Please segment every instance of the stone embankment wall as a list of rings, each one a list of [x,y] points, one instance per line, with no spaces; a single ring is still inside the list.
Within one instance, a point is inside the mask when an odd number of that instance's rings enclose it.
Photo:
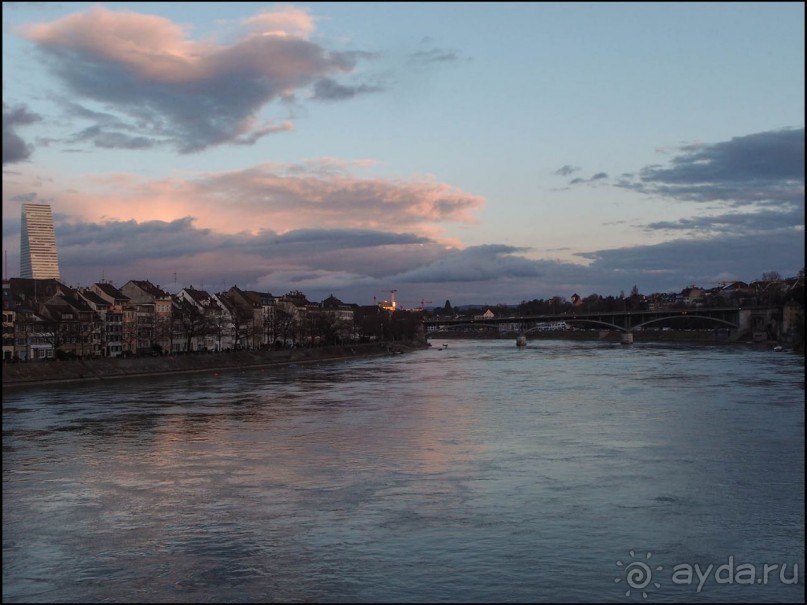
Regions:
[[[408,351],[425,346],[425,343],[411,342],[369,343],[338,347],[326,347],[294,349],[274,351],[248,351],[128,358],[104,358],[84,360],[54,361],[34,361],[3,364],[2,381],[3,387],[61,382],[95,380],[195,372],[212,372],[297,363],[334,360],[363,356],[384,355]]]

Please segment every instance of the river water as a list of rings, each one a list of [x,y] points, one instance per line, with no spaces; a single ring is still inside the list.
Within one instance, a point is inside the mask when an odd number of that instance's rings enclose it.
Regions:
[[[537,601],[673,602],[678,601],[804,601],[804,357],[736,347],[541,341],[519,350],[512,341],[450,340],[410,354],[268,369],[14,389],[3,393],[3,598],[4,602]]]

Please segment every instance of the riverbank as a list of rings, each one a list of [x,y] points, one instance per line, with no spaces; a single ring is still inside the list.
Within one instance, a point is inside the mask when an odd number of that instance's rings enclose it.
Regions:
[[[647,330],[633,332],[634,343],[643,343],[647,342],[714,345],[732,345],[751,346],[758,348],[772,349],[778,345],[783,345],[788,349],[799,353],[803,352],[798,343],[782,343],[774,341],[754,342],[748,339],[731,340],[726,332],[716,332],[711,330],[689,331],[678,330],[662,331]],[[622,332],[614,330],[570,330],[566,331],[546,331],[527,334],[527,341],[554,340],[597,341],[619,343],[621,338]],[[483,332],[475,333],[457,333],[442,332],[428,334],[429,339],[478,339],[511,340],[515,343],[518,334],[514,333]]]
[[[114,379],[200,372],[217,372],[315,362],[324,362],[359,357],[365,357],[403,353],[427,347],[425,343],[413,341],[366,343],[344,346],[337,346],[266,351],[246,351],[130,358],[104,358],[84,360],[56,361],[38,361],[3,364],[2,387],[10,387],[68,382],[110,380]]]
[[[634,342],[696,342],[708,344],[738,342],[730,341],[726,333],[716,334],[712,331],[633,331]],[[527,340],[551,340],[555,339],[593,341],[620,342],[622,332],[614,330],[568,330],[566,331],[550,331],[532,332],[527,335]],[[440,339],[496,339],[515,340],[519,334],[513,332],[500,333],[496,332],[490,333],[481,332],[477,333],[450,333],[444,332],[429,334],[429,338]]]

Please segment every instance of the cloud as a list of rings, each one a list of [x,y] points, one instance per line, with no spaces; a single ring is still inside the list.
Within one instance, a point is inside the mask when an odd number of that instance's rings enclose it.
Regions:
[[[683,286],[693,283],[708,287],[716,285],[718,275],[728,273],[740,279],[750,280],[760,276],[765,271],[776,270],[787,276],[795,275],[804,265],[804,233],[803,229],[782,229],[776,232],[754,233],[695,239],[677,239],[660,244],[598,251],[578,255],[592,261],[588,268],[592,275],[600,274],[614,286],[621,278],[622,288],[631,287],[625,282],[634,281],[639,284],[643,292],[680,290]]]
[[[680,219],[676,221],[659,221],[646,225],[646,229],[653,230],[683,231],[709,233],[720,233],[737,235],[742,234],[757,234],[772,231],[792,229],[796,225],[803,225],[805,217],[803,204],[802,206],[779,209],[762,209],[751,212],[734,212],[722,214]]]
[[[57,221],[56,232],[62,272],[73,283],[88,283],[104,273],[119,280],[146,278],[164,283],[170,280],[173,272],[179,272],[183,283],[199,283],[203,278],[212,283],[238,283],[245,287],[264,287],[274,291],[291,289],[318,288],[343,291],[362,285],[377,284],[378,280],[433,261],[445,253],[445,248],[432,240],[415,234],[356,229],[300,229],[281,234],[266,229],[256,234],[245,233],[227,234],[195,226],[192,216],[170,221],[116,221],[92,222],[72,220],[60,215]]]
[[[760,276],[764,271],[775,270],[792,276],[803,266],[804,244],[804,129],[787,128],[737,137],[713,144],[702,143],[679,146],[666,165],[645,166],[636,174],[623,174],[616,186],[654,196],[668,202],[693,202],[708,205],[709,211],[695,216],[652,222],[643,226],[648,231],[666,231],[676,238],[660,244],[582,253],[580,257],[591,261],[590,269],[604,276],[631,275],[658,290],[674,290],[684,284],[694,283],[708,286],[717,281],[716,276],[729,274],[747,280]]]
[[[449,223],[471,224],[477,221],[474,212],[486,203],[486,199],[429,177],[402,179],[363,178],[350,173],[373,165],[373,160],[343,161],[330,158],[296,164],[267,163],[240,170],[190,174],[152,179],[124,173],[99,175],[85,174],[63,179],[60,183],[34,182],[33,176],[5,181],[4,207],[17,196],[36,191],[40,201],[53,204],[54,210],[67,211],[78,219],[92,221],[105,219],[147,221],[156,219],[168,222],[193,215],[199,228],[212,228],[223,233],[254,232],[271,229],[279,233],[312,227],[328,229],[366,229],[397,233],[416,233],[433,239],[438,238]]]
[[[419,68],[426,68],[440,64],[450,64],[469,59],[463,59],[456,50],[441,48],[434,45],[434,41],[431,37],[425,36],[420,41],[420,49],[407,55],[406,60],[410,67]]]
[[[4,101],[2,119],[3,141],[3,165],[27,160],[33,152],[33,147],[21,138],[16,131],[17,127],[28,125],[41,120],[40,116],[30,111],[23,105],[10,107]]]
[[[87,285],[104,275],[120,284],[130,279],[149,279],[155,283],[170,285],[176,272],[178,287],[191,284],[213,290],[223,289],[233,284],[278,293],[300,288],[312,300],[320,300],[332,293],[346,301],[367,303],[391,288],[400,288],[401,300],[442,297],[475,302],[473,293],[482,283],[492,297],[535,297],[536,281],[544,274],[568,290],[564,279],[557,280],[559,264],[550,262],[530,260],[520,256],[524,249],[503,245],[476,246],[465,250],[449,249],[429,238],[414,234],[362,229],[300,229],[281,234],[267,229],[255,234],[246,233],[226,234],[197,227],[191,217],[168,221],[79,221],[58,214],[56,230],[62,273],[67,283]]]
[[[324,78],[315,82],[313,99],[325,101],[339,101],[352,98],[360,94],[364,94],[384,91],[383,87],[364,84],[356,86],[350,86],[342,85],[330,78]]]
[[[435,262],[446,254],[446,243],[439,240],[445,223],[472,223],[474,213],[486,200],[430,178],[404,179],[357,178],[350,171],[374,165],[371,160],[344,161],[330,158],[296,164],[268,163],[242,170],[149,180],[131,174],[81,175],[73,181],[31,183],[24,179],[8,182],[3,208],[18,213],[19,201],[35,192],[38,200],[51,204],[60,218],[56,229],[63,274],[68,283],[87,283],[88,279],[98,279],[102,271],[118,279],[147,278],[164,283],[174,271],[194,276],[193,282],[216,277],[240,284],[268,284],[280,279],[283,287],[291,287],[293,277],[303,283],[329,284],[329,289],[350,295],[350,288],[363,287]],[[18,237],[18,226],[8,238]]]
[[[587,179],[581,177],[577,177],[569,181],[569,185],[592,184],[608,179],[608,174],[604,172],[600,172],[595,174],[591,178]],[[561,172],[561,171],[566,168],[565,166],[554,174],[565,175],[571,174],[572,170]]]
[[[804,223],[804,128],[775,130],[737,137],[714,144],[692,144],[679,147],[667,166],[647,166],[640,170],[637,178],[625,174],[617,186],[678,202],[710,203],[711,213],[669,221],[656,221],[643,226],[648,230],[690,235],[692,241],[674,240],[665,245],[674,247],[685,265],[691,249],[709,257],[691,259],[692,266],[714,265],[714,274],[719,272],[716,263],[723,262],[736,274],[742,274],[741,262],[755,267],[760,259],[766,260],[753,273],[765,270],[764,266],[792,268],[799,263],[793,258],[793,251],[803,251]],[[661,247],[648,249],[638,248],[652,259],[654,252],[667,250]],[[624,258],[625,252],[608,252],[607,257]],[[790,242],[794,245],[790,251],[781,242]]]
[[[426,50],[418,51],[410,54],[408,57],[410,64],[422,65],[438,63],[451,63],[461,60],[455,51],[446,50],[438,48],[433,48]]]
[[[123,11],[110,11],[98,5],[85,12],[69,15],[53,22],[28,25],[20,29],[24,36],[34,43],[51,69],[77,98],[102,103],[120,127],[114,132],[102,127],[96,136],[87,137],[96,144],[132,146],[133,141],[145,147],[161,139],[184,153],[196,152],[211,146],[225,144],[251,144],[269,134],[292,129],[290,122],[259,121],[258,112],[270,102],[291,97],[295,91],[317,84],[321,98],[343,99],[376,89],[365,84],[353,87],[338,84],[332,76],[351,72],[357,61],[370,55],[362,52],[331,52],[306,39],[313,29],[313,21],[302,8],[265,12],[244,21],[249,32],[228,46],[209,40],[191,40],[186,29],[162,17]]]
[[[33,199],[53,204],[58,213],[57,236],[63,272],[70,284],[99,280],[102,270],[120,280],[138,278],[166,284],[177,271],[181,284],[231,283],[278,292],[301,289],[316,301],[333,292],[345,301],[368,302],[376,292],[401,287],[401,299],[451,299],[453,303],[516,302],[520,299],[597,292],[607,295],[639,285],[642,292],[679,290],[689,283],[708,285],[720,275],[749,280],[773,269],[790,276],[804,265],[803,130],[787,129],[735,138],[720,144],[682,146],[666,166],[647,166],[633,176],[623,174],[618,186],[656,195],[672,202],[701,201],[702,215],[645,224],[646,230],[667,231],[676,239],[661,244],[584,252],[577,255],[588,264],[531,259],[527,249],[499,244],[449,249],[439,236],[445,223],[474,223],[474,211],[485,204],[485,199],[431,178],[403,179],[360,178],[350,173],[373,164],[371,160],[345,161],[329,157],[296,164],[267,163],[240,170],[149,180],[128,174],[78,176],[71,182],[33,184],[16,177],[3,184],[12,219],[4,222],[4,237],[13,243],[19,236],[18,202]],[[75,132],[76,140],[102,146],[106,137],[121,136],[107,145],[137,145],[137,131],[113,113],[97,112],[71,100],[63,106],[94,121],[97,127]],[[25,126],[37,118],[29,112],[5,110],[4,124]],[[600,183],[609,177],[603,171],[579,183]],[[555,171],[560,177],[574,174],[579,168],[567,165]],[[261,135],[258,129],[231,139],[231,143]],[[154,145],[169,143],[169,138],[149,137]]]
[[[299,229],[280,235],[274,235],[270,232],[266,232],[273,238],[270,245],[301,246],[319,253],[345,247],[368,247],[411,244],[421,244],[429,242],[428,238],[422,237],[407,233],[402,234],[362,229],[348,229],[328,230],[310,229]]]
[[[527,278],[534,278],[541,275],[536,263],[514,254],[526,251],[526,249],[503,245],[481,245],[453,251],[432,263],[395,276],[394,279],[399,282],[436,282],[440,283],[455,282],[485,282],[498,280],[506,277]]]
[[[176,272],[179,287],[190,284],[216,291],[233,285],[279,293],[299,288],[313,300],[322,300],[332,293],[344,301],[366,303],[392,288],[399,289],[399,300],[450,300],[455,304],[517,303],[521,300],[597,293],[608,296],[638,285],[641,292],[677,291],[691,283],[710,286],[729,274],[746,281],[774,269],[785,275],[794,275],[804,264],[804,233],[793,230],[695,239],[683,238],[660,244],[580,253],[589,265],[529,258],[527,249],[501,244],[490,244],[462,249],[448,248],[429,237],[410,232],[349,228],[304,228],[281,233],[266,228],[256,233],[226,233],[197,226],[190,216],[168,221],[81,221],[56,212],[56,233],[62,272],[66,283],[87,285],[104,275],[120,284],[130,279],[149,279],[157,284],[171,284]],[[4,237],[9,243],[19,238],[19,221],[4,221]],[[19,264],[11,247],[9,262]]]
[[[67,142],[72,143],[91,141],[97,148],[142,149],[152,148],[160,143],[152,138],[140,136],[131,136],[121,132],[110,131],[106,131],[100,126],[96,125],[85,129],[69,138]]]
[[[471,211],[484,205],[484,198],[470,194],[449,185],[429,180],[406,181],[402,180],[362,179],[336,173],[324,174],[315,168],[312,172],[307,166],[295,165],[287,168],[277,165],[254,167],[246,170],[202,176],[193,184],[204,198],[227,199],[226,204],[236,210],[249,209],[252,224],[264,217],[284,229],[301,228],[314,224],[327,227],[344,227],[397,230],[419,228],[445,222],[474,223]]]
[[[735,206],[762,204],[785,205],[804,204],[804,128],[794,128],[756,133],[713,144],[698,144],[679,147],[679,154],[671,160],[668,166],[646,166],[639,173],[638,179],[624,179],[618,186],[679,201],[712,202],[727,202]]]
[[[570,175],[575,172],[580,170],[580,167],[569,165],[567,164],[558,169],[554,173],[555,175],[566,176]]]
[[[111,265],[157,258],[174,259],[206,252],[222,251],[228,248],[228,236],[193,227],[191,216],[168,222],[156,220],[140,222],[134,220],[122,221],[106,221],[101,223],[79,222],[60,222],[57,229],[57,240],[61,264],[78,267],[98,265],[100,259]]]
[[[282,10],[264,11],[254,16],[247,18],[242,21],[253,33],[263,35],[272,35],[284,37],[290,36],[308,39],[315,29],[314,19],[305,8],[286,6]]]

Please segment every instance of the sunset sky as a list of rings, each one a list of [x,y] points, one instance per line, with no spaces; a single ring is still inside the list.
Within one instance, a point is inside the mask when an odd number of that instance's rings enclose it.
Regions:
[[[3,3],[3,248],[8,259],[3,277],[18,277],[21,203],[48,203],[53,208],[63,282],[86,286],[104,277],[119,286],[131,279],[147,279],[171,291],[188,285],[216,292],[234,285],[280,294],[299,289],[317,302],[332,294],[347,302],[368,304],[395,289],[401,303],[512,304],[535,298],[628,292],[635,284],[642,293],[678,291],[692,283],[710,288],[721,281],[758,279],[767,270],[793,276],[804,266],[804,3],[639,4],[375,3]]]

